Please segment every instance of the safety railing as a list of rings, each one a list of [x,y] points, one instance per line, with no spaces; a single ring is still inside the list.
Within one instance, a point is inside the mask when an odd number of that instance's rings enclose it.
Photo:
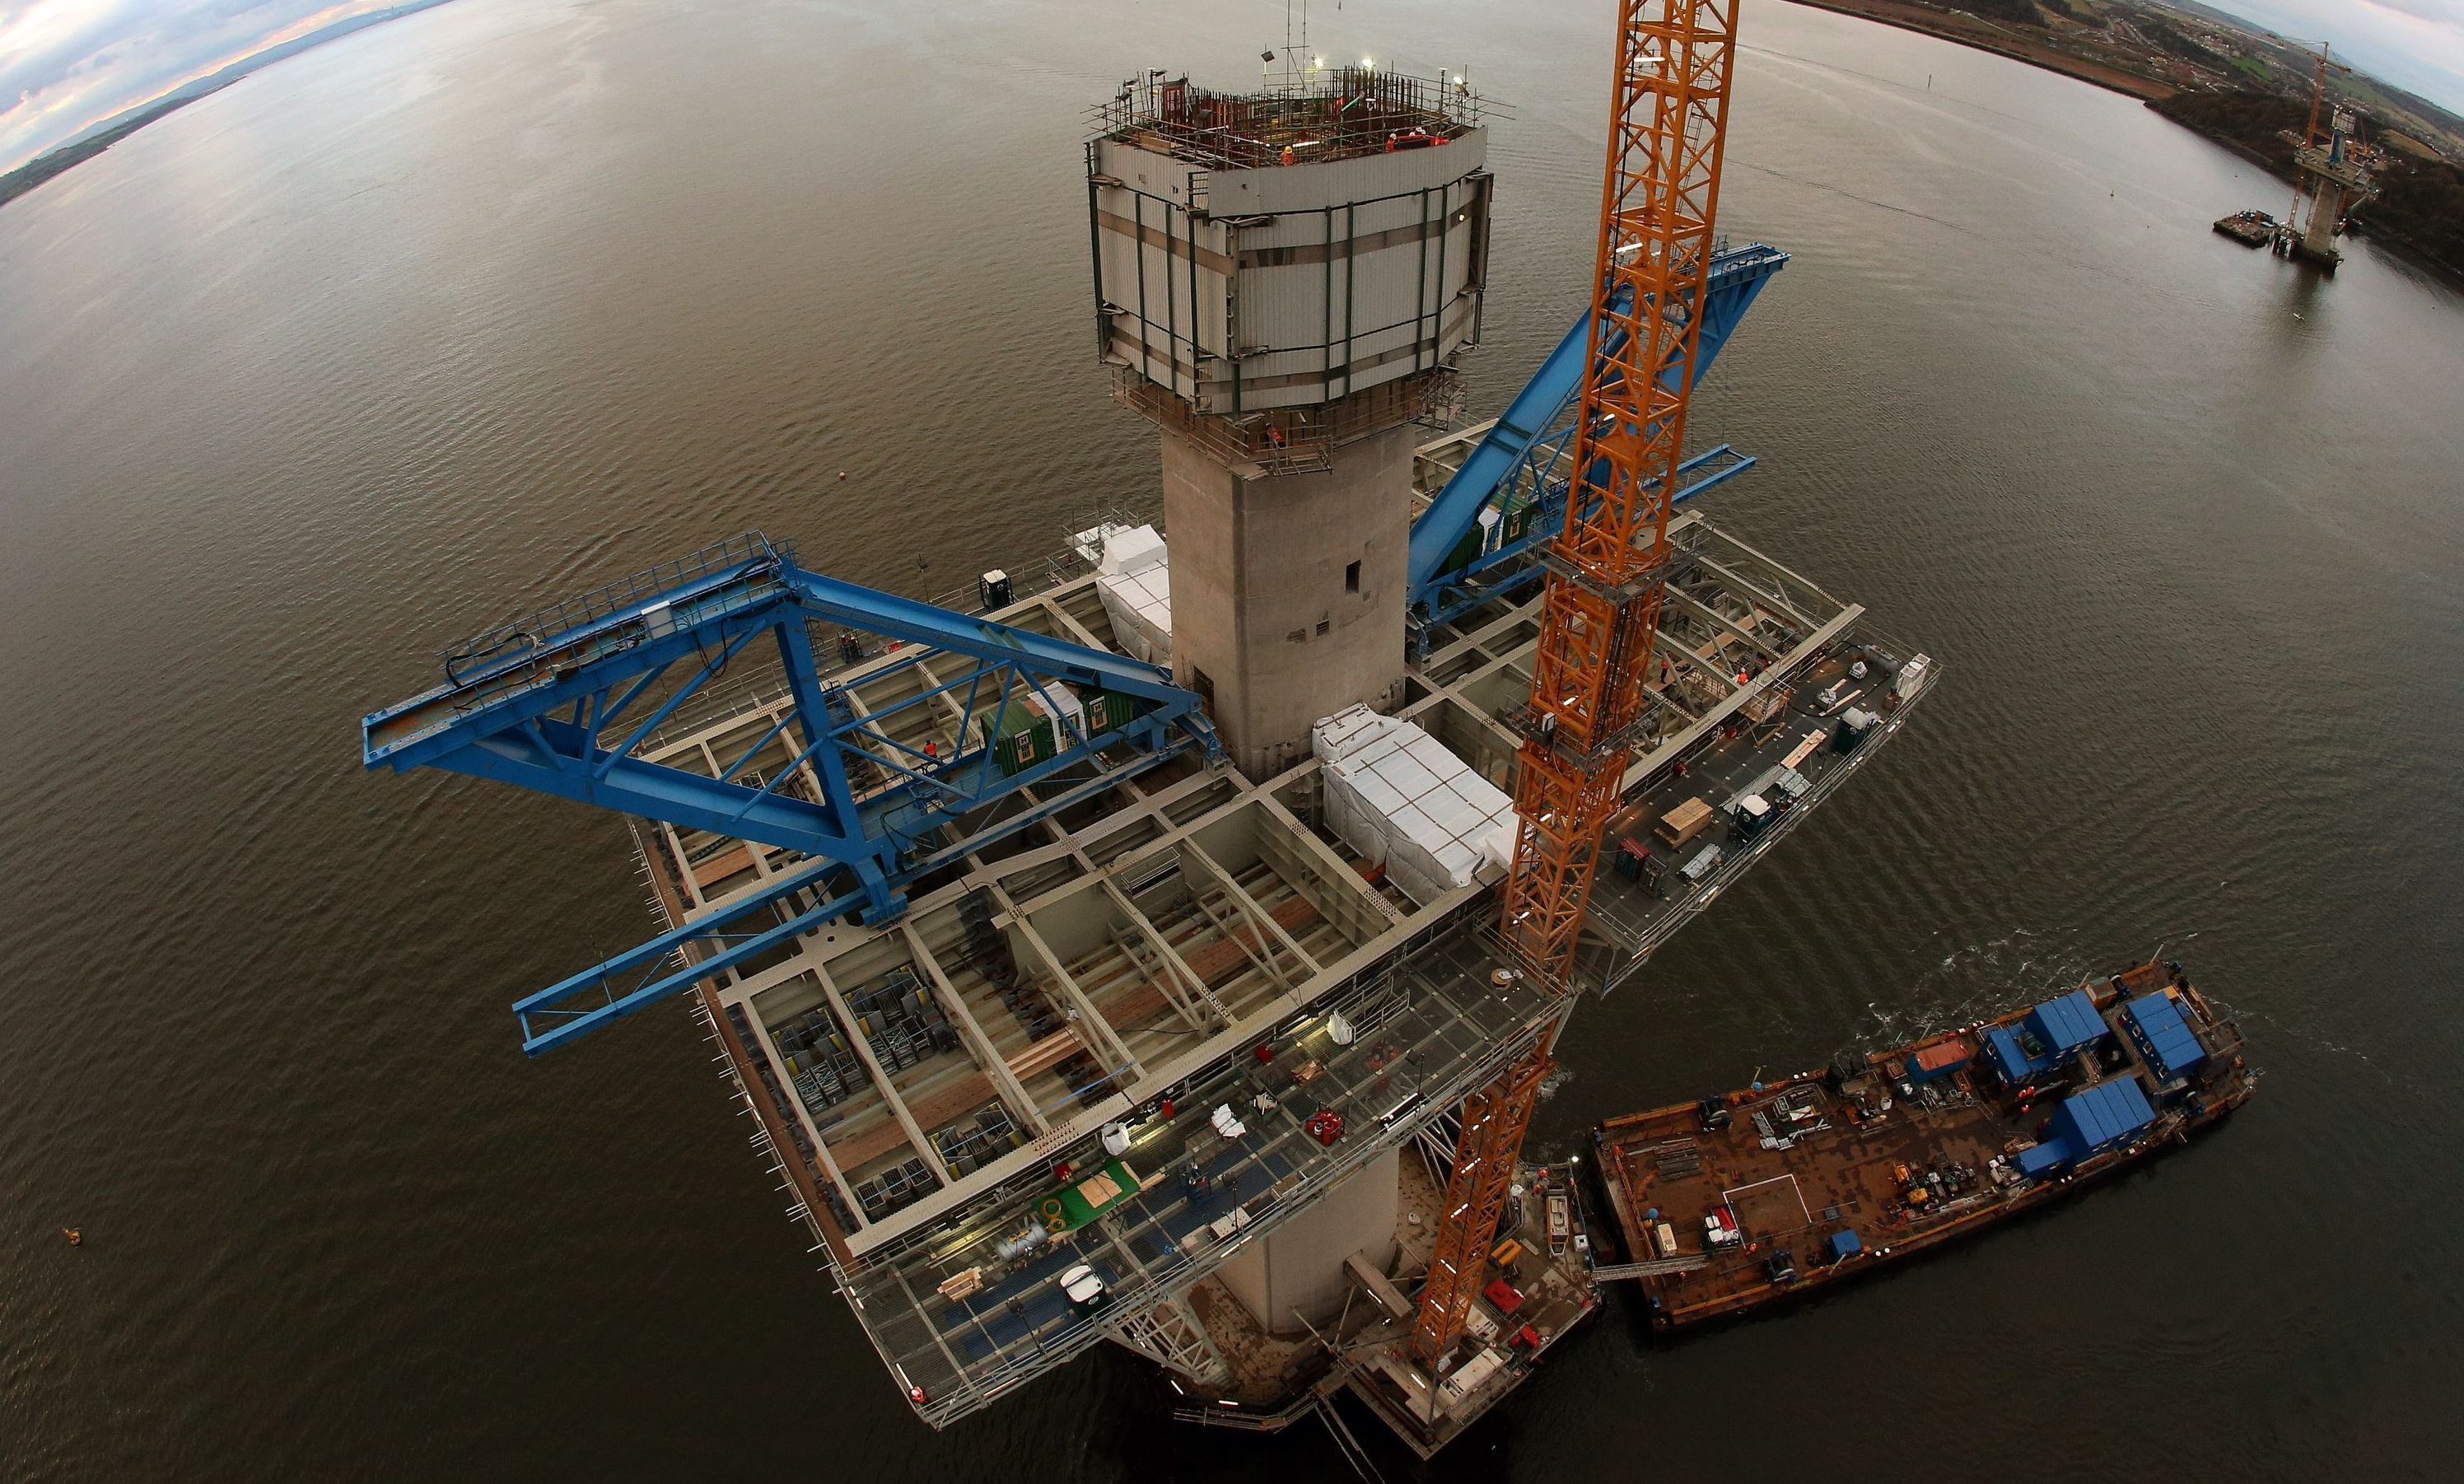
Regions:
[[[1132,367],[1115,366],[1111,388],[1116,402],[1191,442],[1226,464],[1254,464],[1270,474],[1319,472],[1331,467],[1333,450],[1346,443],[1408,422],[1440,428],[1459,414],[1462,399],[1460,376],[1452,366],[1438,366],[1315,406],[1230,414],[1202,413],[1174,392],[1148,380]]]
[[[663,563],[583,593],[548,605],[528,615],[499,625],[440,652],[451,678],[456,670],[517,655],[525,641],[534,649],[627,608],[645,603],[700,577],[714,575],[763,558],[791,564],[795,554],[793,543],[774,543],[756,530]]]

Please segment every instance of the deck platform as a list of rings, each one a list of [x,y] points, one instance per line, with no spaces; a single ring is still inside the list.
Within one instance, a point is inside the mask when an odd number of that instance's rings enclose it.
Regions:
[[[698,996],[722,1068],[753,1111],[794,1208],[902,1390],[928,1422],[946,1426],[1109,1338],[1182,1375],[1223,1373],[1190,1296],[1221,1262],[1370,1159],[1404,1143],[1512,1059],[1572,1004],[1490,979],[1505,956],[1489,935],[1489,882],[1415,902],[1327,827],[1314,760],[1262,781],[1183,758],[1133,778],[1094,779],[1079,802],[912,886],[906,918],[880,929],[836,923],[723,975]],[[1664,849],[1636,879],[1604,871],[1576,982],[1604,992],[1730,884],[1894,734],[1932,682],[1886,704],[1879,694],[1913,656],[1874,633],[1862,613],[1688,510],[1671,524],[1682,562],[1663,608],[1651,720],[1627,777],[1626,831],[1698,794],[1725,812],[1732,793],[1793,755],[1799,790],[1771,825],[1690,879]],[[1509,789],[1537,629],[1537,594],[1463,618],[1436,635],[1398,709],[1485,777]],[[788,853],[648,822],[636,828],[649,896],[671,924],[717,912],[801,864]],[[644,757],[700,770],[755,748],[750,777],[799,765],[777,731],[784,698],[755,673],[725,696],[679,713],[643,745]],[[954,746],[958,709],[916,656],[849,650],[815,634],[851,708],[884,718],[914,750]],[[1098,646],[1113,638],[1089,568],[1066,557],[1017,571],[1017,598],[992,615],[1016,626]],[[1133,1188],[1044,1229],[1062,1188],[1106,1167],[1105,1130],[1126,1130]],[[1807,744],[1853,705],[1878,720],[1854,754]],[[1074,1308],[1056,1279],[1082,1263],[1103,1278],[1111,1304]],[[1344,1115],[1345,1138],[1323,1146],[1301,1126],[1321,1106]],[[1221,1106],[1245,1126],[1229,1141],[1211,1123]],[[1856,665],[1869,680],[1819,696]],[[1338,1010],[1355,1038],[1337,1046],[1330,1029]]]

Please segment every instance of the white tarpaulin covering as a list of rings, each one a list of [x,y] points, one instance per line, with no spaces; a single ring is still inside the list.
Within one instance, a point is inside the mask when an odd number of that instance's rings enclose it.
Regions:
[[[1098,597],[1111,621],[1117,644],[1134,658],[1158,665],[1171,663],[1171,616],[1168,563],[1165,542],[1151,524],[1133,528],[1113,528],[1104,533],[1097,583]]]
[[[1516,834],[1512,801],[1417,724],[1356,706],[1317,722],[1312,738],[1313,752],[1323,764],[1325,810],[1328,827],[1367,860],[1384,865],[1390,878],[1416,902],[1424,905],[1457,887],[1497,878],[1509,863]]]

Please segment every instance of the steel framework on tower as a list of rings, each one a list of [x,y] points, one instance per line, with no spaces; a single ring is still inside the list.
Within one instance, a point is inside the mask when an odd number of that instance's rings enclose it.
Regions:
[[[1417,643],[1448,622],[1528,585],[1540,571],[1522,561],[1528,550],[1554,539],[1562,527],[1586,358],[1616,357],[1623,347],[1623,332],[1617,326],[1596,346],[1591,332],[1597,305],[1587,303],[1561,340],[1413,522],[1408,552],[1408,596]],[[1716,246],[1700,316],[1702,327],[1692,376],[1703,377],[1770,279],[1790,260],[1787,252],[1753,241],[1742,247]],[[1686,460],[1687,480],[1673,498],[1680,504],[1752,468],[1756,460],[1723,444]],[[1514,499],[1529,499],[1538,507],[1524,536],[1466,544],[1484,512]],[[1679,368],[1671,365],[1661,374],[1674,378]]]
[[[527,1052],[535,1055],[845,917],[888,922],[906,910],[905,884],[1179,753],[1221,753],[1197,698],[1154,664],[825,577],[799,566],[792,546],[755,533],[481,634],[444,653],[445,683],[362,719],[365,766],[458,771],[778,850],[784,867],[757,891],[515,1004]],[[768,728],[704,774],[635,755],[680,709],[731,669],[769,662],[790,699]],[[953,657],[894,706],[857,706],[816,656],[814,624],[829,626],[857,655],[869,653],[857,634],[886,642],[893,670]],[[1001,756],[1015,720],[1031,705],[1056,734],[1032,757]],[[1099,714],[1056,703],[1060,685],[1110,698]],[[865,664],[867,679],[882,678],[883,663]]]
[[[1567,989],[1602,841],[1647,703],[1645,685],[1670,555],[1666,531],[1672,501],[1682,487],[1683,442],[1711,263],[1738,0],[1621,0],[1590,339],[1566,526],[1543,558],[1549,572],[1516,782],[1518,842],[1503,896],[1503,938],[1522,971]],[[1417,1318],[1413,1348],[1433,1366],[1462,1337],[1541,1084],[1552,1066],[1553,1035],[1467,1103],[1433,1255]]]

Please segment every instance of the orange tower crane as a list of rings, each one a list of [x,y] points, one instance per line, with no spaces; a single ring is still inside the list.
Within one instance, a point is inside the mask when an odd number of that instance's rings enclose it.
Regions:
[[[2331,70],[2339,74],[2350,74],[2349,66],[2330,60],[2330,42],[2321,41],[2318,55],[2313,96],[2305,127],[2302,149],[2311,149],[2319,144],[2318,130]],[[2298,220],[2305,179],[2297,168],[2297,181],[2292,204],[2284,220],[2289,225]]]
[[[1503,937],[1524,967],[1570,1001],[1576,948],[1605,831],[1620,802],[1621,783],[1648,709],[1647,679],[1670,553],[1667,536],[1713,242],[1738,0],[1620,0],[1592,331],[1565,529],[1550,548],[1532,695],[1524,723],[1515,797],[1520,828],[1504,897]],[[1433,1366],[1464,1330],[1541,1083],[1551,1069],[1560,1016],[1530,1054],[1467,1101],[1414,1338],[1415,1352]],[[1612,326],[1626,330],[1621,350],[1602,355]]]

